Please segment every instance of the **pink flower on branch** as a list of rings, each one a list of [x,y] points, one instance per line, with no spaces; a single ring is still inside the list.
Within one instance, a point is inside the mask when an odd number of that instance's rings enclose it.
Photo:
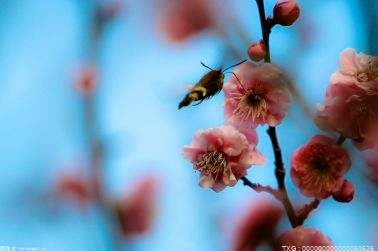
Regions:
[[[217,192],[221,191],[227,186],[234,186],[240,178],[247,174],[246,170],[253,164],[263,164],[265,159],[255,148],[257,142],[248,141],[245,135],[240,132],[233,127],[229,125],[209,129],[205,131],[199,130],[194,136],[192,144],[183,148],[183,157],[194,164],[194,169],[200,171],[200,186],[204,188],[210,188]]]
[[[235,241],[233,249],[235,251],[239,251],[256,250],[256,248],[265,241],[268,241],[274,237],[276,228],[279,222],[282,217],[284,212],[283,208],[279,205],[277,201],[273,201],[266,199],[261,199],[252,204],[247,213],[242,219],[235,232]]]
[[[371,180],[374,185],[378,186],[378,145],[372,149],[367,150],[369,151],[364,151],[363,155],[365,163],[366,163],[366,174],[369,180]]]
[[[294,246],[298,247],[307,246],[334,246],[331,240],[321,232],[312,227],[310,228],[306,228],[302,226],[297,227],[289,230],[283,233],[278,239],[276,246],[276,250],[282,250],[282,246]]]
[[[339,133],[345,137],[353,139],[357,147],[362,150],[373,147],[375,145],[378,138],[378,92],[368,91],[362,89],[355,85],[336,84],[338,83],[329,85],[327,90],[324,105],[318,105],[318,110],[315,122],[320,129],[327,131]],[[365,84],[368,86],[371,84],[367,83]]]
[[[237,67],[233,74],[224,88],[225,98],[225,115],[228,122],[234,125],[244,128],[255,128],[259,125],[263,125],[276,126],[281,123],[286,114],[291,102],[291,96],[285,84],[285,81],[280,71],[269,63],[258,65],[248,62]]]
[[[94,188],[92,183],[88,180],[82,174],[78,173],[65,173],[58,176],[54,188],[54,194],[58,198],[64,201],[76,203],[81,209],[86,209],[94,199]]]
[[[160,18],[160,23],[161,29],[168,39],[174,42],[183,42],[193,36],[198,34],[203,31],[208,30],[215,29],[216,23],[211,5],[214,4],[204,0],[175,0],[173,1],[167,1],[167,9],[162,11]]]
[[[339,192],[342,187],[344,180],[344,176],[350,168],[351,164],[350,158],[346,150],[343,149],[331,139],[327,137],[319,135],[316,135],[305,145],[295,150],[291,158],[291,165],[290,174],[293,182],[300,190],[303,195],[310,197],[314,197],[318,199],[324,199]]]
[[[97,67],[91,64],[88,64],[80,66],[80,68],[76,69],[74,77],[75,83],[75,88],[83,95],[87,97],[93,94],[97,86],[98,75],[98,71]]]
[[[133,189],[130,194],[118,202],[117,203],[115,209],[119,222],[122,232],[125,237],[136,236],[145,234],[151,227],[155,213],[156,202],[157,196],[157,190],[158,180],[154,177],[150,176],[143,179],[138,182]]]
[[[371,56],[366,54],[362,53],[357,54],[354,49],[348,48],[343,51],[340,55],[339,62],[339,67],[338,71],[334,73],[331,77],[331,84],[354,84],[363,89],[367,89],[368,90],[373,88],[377,90],[378,88],[378,57]],[[370,85],[366,84],[370,82]]]

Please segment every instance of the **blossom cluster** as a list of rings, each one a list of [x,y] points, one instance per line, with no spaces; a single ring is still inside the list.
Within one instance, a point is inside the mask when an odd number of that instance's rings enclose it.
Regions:
[[[349,152],[341,146],[346,139],[351,139],[355,147],[362,151],[367,150],[377,152],[378,146],[378,57],[358,53],[353,49],[346,49],[340,54],[339,69],[331,77],[325,96],[324,104],[317,106],[317,113],[314,121],[320,130],[336,135],[315,135],[305,144],[297,148],[291,155],[290,168],[290,176],[293,183],[304,196],[313,198],[313,202],[295,211],[288,197],[284,179],[285,171],[275,128],[281,124],[288,112],[292,99],[286,79],[280,70],[270,62],[269,35],[274,25],[291,26],[299,18],[300,8],[294,0],[278,2],[274,7],[273,14],[262,21],[263,39],[249,46],[247,51],[250,61],[239,63],[223,87],[223,74],[221,81],[225,98],[224,106],[225,125],[205,130],[200,130],[195,134],[191,145],[183,147],[183,157],[192,163],[194,170],[200,172],[200,187],[209,188],[218,193],[228,186],[233,188],[240,179],[254,190],[268,192],[281,201],[293,228],[275,239],[274,231],[281,217],[282,209],[268,203],[252,208],[238,231],[235,250],[256,249],[261,242],[274,240],[273,246],[292,245],[296,246],[307,245],[333,245],[331,240],[314,228],[305,228],[301,226],[311,211],[316,208],[320,201],[329,198],[345,203],[354,200],[354,184],[345,177],[353,165]],[[275,173],[278,183],[278,189],[262,186],[246,179],[247,171],[252,165],[260,165],[265,163],[265,158],[257,149],[259,140],[256,130],[259,126],[269,126],[268,133],[271,140],[275,156]],[[201,92],[206,92],[213,82],[218,83],[219,79],[202,78]],[[375,161],[376,156],[368,155],[368,165],[376,167]],[[258,6],[264,2],[257,1]],[[260,11],[265,9],[259,6]]]
[[[290,174],[294,183],[304,195],[320,199],[324,199],[331,196],[336,200],[342,202],[348,202],[353,199],[354,191],[354,185],[343,178],[351,166],[351,161],[347,152],[339,146],[348,138],[352,140],[354,145],[360,150],[375,149],[378,141],[378,58],[362,53],[357,54],[354,49],[348,48],[341,53],[339,61],[339,68],[331,77],[326,91],[324,104],[318,106],[315,122],[318,127],[322,130],[340,135],[337,143],[328,137],[318,135],[312,138],[309,143],[296,150],[292,157]]]
[[[183,157],[194,164],[194,169],[201,172],[200,186],[212,188],[215,191],[221,191],[227,186],[234,186],[239,179],[247,174],[246,171],[251,165],[258,165],[263,164],[265,159],[255,148],[258,143],[258,139],[256,131],[257,126],[262,125],[276,126],[281,123],[289,107],[291,101],[291,97],[282,74],[277,68],[268,63],[258,65],[250,62],[245,62],[236,69],[223,90],[225,95],[224,108],[226,120],[226,125],[219,127],[197,132],[191,145],[183,148]]]
[[[319,105],[317,116],[315,121],[319,128],[326,131],[338,133],[345,137],[353,140],[354,144],[358,149],[363,150],[374,148],[378,141],[378,57],[371,56],[361,53],[357,54],[354,49],[346,49],[341,53],[339,63],[339,69],[331,77],[331,81],[326,93],[324,105]]]

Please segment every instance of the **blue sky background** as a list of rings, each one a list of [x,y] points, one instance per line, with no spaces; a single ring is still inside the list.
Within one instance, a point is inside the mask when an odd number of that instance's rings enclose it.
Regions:
[[[125,250],[167,250],[198,251],[229,250],[229,235],[218,227],[225,225],[229,229],[247,205],[259,195],[239,184],[218,194],[198,187],[198,175],[181,156],[182,145],[190,144],[193,134],[200,128],[214,127],[224,123],[222,107],[223,93],[199,106],[177,110],[177,106],[183,95],[187,84],[195,83],[207,70],[200,65],[201,61],[214,68],[220,67],[225,45],[214,35],[202,34],[182,44],[174,44],[166,40],[157,27],[156,20],[159,13],[153,0],[125,1],[125,11],[106,27],[100,46],[98,60],[101,73],[95,106],[97,112],[101,135],[107,143],[108,149],[103,177],[110,198],[119,196],[145,174],[153,173],[162,179],[156,221],[148,236],[133,241]],[[83,214],[73,208],[64,208],[63,213],[51,214],[51,205],[40,200],[42,194],[50,189],[55,176],[61,171],[77,163],[85,165],[87,152],[81,97],[72,86],[72,73],[83,60],[88,41],[88,23],[90,10],[85,0],[0,0],[0,241],[0,245],[19,246],[46,246],[49,251],[62,250],[111,250],[110,240],[104,230],[104,220],[99,211],[94,208]],[[330,76],[337,68],[338,54],[349,46],[368,53],[371,48],[367,39],[367,26],[369,15],[359,0],[299,0],[302,10],[300,19],[293,28],[274,27],[271,39],[272,61],[293,77],[304,97],[314,110],[317,103],[321,103]],[[377,191],[371,189],[359,170],[364,164],[356,157],[353,170],[346,177],[356,183],[355,201],[345,205],[327,199],[304,225],[314,226],[331,238],[336,245],[377,245],[378,231]],[[289,166],[290,153],[318,131],[294,104],[287,119],[278,129],[286,166]],[[261,38],[255,1],[243,0],[218,0],[233,7],[226,10],[242,26],[252,43]],[[273,163],[270,142],[262,127],[259,131],[260,143],[258,148],[269,160],[265,167],[252,167],[248,177],[263,184],[275,185],[272,169]],[[303,199],[288,181],[291,197]],[[273,7],[275,1],[266,1],[267,11]],[[377,10],[378,3],[373,1],[372,12]],[[247,49],[240,45],[240,50],[243,54]]]

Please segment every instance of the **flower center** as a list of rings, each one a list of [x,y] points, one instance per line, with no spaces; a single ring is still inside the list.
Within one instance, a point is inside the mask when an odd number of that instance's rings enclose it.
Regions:
[[[360,82],[367,82],[371,80],[372,80],[372,78],[369,73],[370,72],[364,71],[362,72],[357,72],[356,77],[357,81]]]
[[[234,112],[234,114],[236,114],[244,121],[250,118],[252,118],[253,122],[257,117],[264,116],[267,111],[267,103],[263,94],[263,89],[258,87],[249,90],[241,97],[237,107]]]
[[[329,158],[325,156],[324,157],[325,153],[324,149],[318,148],[316,151],[316,156],[313,156],[309,163],[310,167],[309,171],[304,174],[301,178],[303,183],[309,186],[313,186],[313,189],[315,189],[320,193],[323,191],[328,191],[332,189],[334,183],[332,173],[332,165]]]
[[[314,150],[313,148],[312,156],[309,162],[310,165],[312,173],[320,177],[321,176],[327,176],[331,170],[332,168],[331,161],[331,157],[327,156],[328,152],[323,146],[317,146]]]
[[[227,165],[227,157],[225,153],[221,151],[215,150],[211,150],[213,151],[209,151],[202,156],[202,157],[196,164],[197,167],[200,172],[207,176],[212,175],[213,175],[214,179],[216,180],[219,174],[219,173],[223,172],[224,169]]]
[[[358,82],[366,82],[371,81],[378,77],[378,57],[369,57],[368,63],[367,64],[367,68],[362,71],[356,73],[356,78]]]
[[[323,173],[328,171],[329,169],[329,164],[327,160],[321,157],[316,157],[318,158],[314,158],[311,162],[311,167],[312,165],[313,169],[320,173]]]
[[[351,102],[350,107],[350,111],[351,117],[357,120],[359,120],[363,119],[367,116],[368,110],[365,103],[361,100],[363,99],[359,97]]]

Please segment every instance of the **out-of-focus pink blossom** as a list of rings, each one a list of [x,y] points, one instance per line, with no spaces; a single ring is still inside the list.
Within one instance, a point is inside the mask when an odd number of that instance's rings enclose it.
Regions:
[[[118,217],[122,232],[125,237],[136,236],[142,235],[148,232],[151,228],[155,213],[156,205],[158,180],[154,177],[150,176],[144,178],[138,182],[132,190],[130,194],[116,204],[116,212]]]
[[[76,88],[82,95],[87,96],[91,95],[94,91],[96,87],[96,83],[98,78],[98,72],[96,67],[92,65],[88,64],[82,66],[76,70],[75,75],[75,86]]]
[[[283,233],[278,239],[276,246],[276,250],[282,250],[283,246],[293,246],[297,247],[310,246],[334,246],[331,240],[321,232],[316,229],[312,227],[306,228],[302,226],[298,226]]]
[[[283,215],[283,209],[278,202],[265,199],[260,199],[262,200],[255,201],[250,207],[247,213],[241,220],[235,232],[234,237],[235,241],[234,242],[233,251],[239,251],[256,250],[257,247],[265,241],[272,239],[274,237],[276,228],[280,220]]]
[[[300,14],[300,8],[298,4],[293,0],[288,0],[290,1],[285,1],[278,3],[274,6],[273,13],[273,22],[280,25],[285,26],[289,26],[295,22],[298,18]]]
[[[342,148],[329,138],[321,135],[313,136],[308,143],[301,147],[295,150],[291,158],[291,167],[290,174],[293,182],[300,190],[303,195],[320,199],[324,199],[339,191],[343,184],[344,176],[350,168],[351,164],[351,161],[347,151]]]
[[[71,201],[78,204],[81,209],[85,208],[90,202],[94,196],[92,187],[90,182],[84,179],[81,174],[75,173],[65,173],[67,174],[62,174],[58,176],[55,184],[55,193],[58,198],[67,201]]]
[[[363,152],[364,156],[364,159],[367,166],[367,173],[368,177],[374,184],[378,186],[378,145],[372,149]]]
[[[329,85],[326,93],[324,105],[318,105],[318,110],[315,122],[320,129],[327,131],[339,133],[345,137],[353,139],[356,146],[361,150],[373,147],[377,143],[378,135],[378,92],[372,92],[362,89],[355,85],[336,84],[338,83]]]
[[[331,84],[354,84],[363,89],[368,90],[375,89],[377,92],[378,88],[378,57],[371,56],[366,54],[362,53],[357,54],[354,49],[348,48],[343,51],[340,55],[339,62],[339,67],[338,71],[334,73],[331,77]]]
[[[265,158],[255,149],[256,145],[247,140],[246,136],[233,127],[229,125],[205,130],[199,130],[194,136],[192,144],[183,148],[183,157],[194,164],[194,169],[200,171],[200,186],[204,188],[210,188],[217,192],[221,191],[227,186],[234,186],[240,178],[247,174],[246,170],[253,164],[264,164]]]
[[[248,51],[248,55],[250,58],[252,60],[257,62],[260,61],[265,58],[266,53],[266,49],[265,45],[263,41],[258,42],[260,43],[255,43],[250,46],[249,45]]]
[[[225,98],[224,109],[227,122],[239,127],[249,128],[255,128],[259,125],[263,125],[267,124],[271,126],[276,126],[281,123],[286,114],[291,102],[291,96],[285,84],[285,81],[280,71],[268,63],[258,65],[248,62],[238,66],[234,73],[237,77],[232,75],[224,88]]]
[[[125,2],[121,0],[117,0],[107,3],[100,7],[102,9],[100,10],[106,21],[107,20],[111,20],[115,18],[119,15],[120,15],[123,10],[125,10]]]
[[[176,0],[172,1],[168,1],[167,9],[161,12],[160,21],[160,27],[162,31],[166,36],[170,40],[174,42],[183,42],[194,35],[206,30],[212,30],[215,26],[215,22],[213,12],[211,8],[211,3],[205,0]]]
[[[355,188],[353,184],[353,183],[350,182],[346,180],[345,179],[340,190],[332,195],[335,200],[339,202],[346,203],[353,201]]]

